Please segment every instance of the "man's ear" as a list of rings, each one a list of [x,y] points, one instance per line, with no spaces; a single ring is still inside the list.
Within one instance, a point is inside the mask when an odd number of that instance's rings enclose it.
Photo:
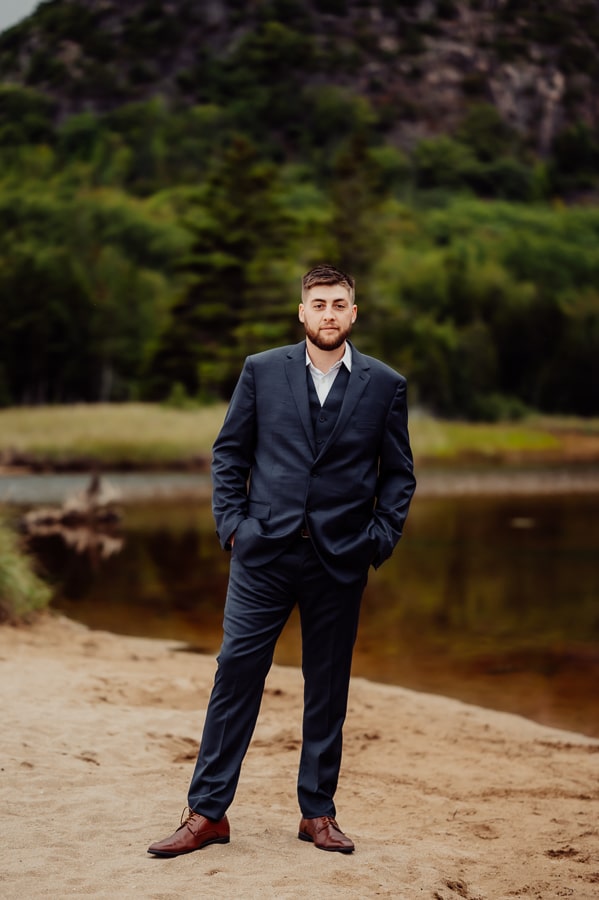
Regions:
[[[298,313],[298,317],[300,322],[303,323],[304,321],[304,307],[303,303],[299,303]]]

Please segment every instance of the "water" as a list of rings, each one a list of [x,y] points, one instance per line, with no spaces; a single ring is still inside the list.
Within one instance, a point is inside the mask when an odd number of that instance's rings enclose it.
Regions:
[[[134,501],[146,499],[168,498],[205,497],[209,495],[210,487],[209,476],[200,474],[184,472],[162,472],[158,473],[136,472],[111,472],[105,477],[109,484],[114,487],[125,501]],[[24,505],[61,504],[65,498],[86,488],[90,480],[89,474],[79,473],[44,473],[36,474],[24,473],[0,476],[0,503]]]
[[[579,490],[575,480],[543,478],[506,481],[513,490],[507,495],[498,481],[508,473],[494,473],[492,482],[461,473],[441,490],[434,476],[421,479],[404,537],[392,559],[371,576],[365,593],[353,674],[458,698],[492,708],[518,713],[542,722],[599,737],[599,492]],[[31,539],[31,547],[56,585],[56,608],[87,625],[121,633],[183,640],[191,650],[217,654],[229,557],[218,548],[208,501],[206,481],[193,476],[177,476],[169,488],[158,478],[164,498],[176,492],[177,499],[143,500],[142,496],[156,495],[147,476],[136,476],[124,490],[136,491],[137,502],[125,502],[122,527],[76,554],[59,535]],[[300,661],[299,623],[294,614],[281,637],[274,660],[296,666]],[[34,495],[49,503],[43,481],[36,481]],[[77,535],[81,547],[86,535]],[[55,475],[48,482],[56,489]]]

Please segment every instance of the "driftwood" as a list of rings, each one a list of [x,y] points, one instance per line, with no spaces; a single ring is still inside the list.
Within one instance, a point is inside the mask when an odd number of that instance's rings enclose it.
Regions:
[[[98,474],[94,474],[86,488],[68,497],[60,507],[40,507],[28,511],[22,520],[25,532],[33,537],[61,536],[68,546],[78,553],[91,553],[104,559],[121,551],[124,542],[122,537],[112,532],[120,522],[123,515],[117,505],[120,495],[114,487],[101,479]]]

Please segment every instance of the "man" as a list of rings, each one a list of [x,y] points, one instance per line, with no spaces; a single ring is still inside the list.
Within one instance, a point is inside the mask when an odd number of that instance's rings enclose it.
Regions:
[[[305,342],[256,354],[247,358],[213,451],[213,510],[221,545],[232,553],[223,627],[224,635],[197,762],[188,793],[188,815],[173,835],[150,846],[148,853],[169,857],[230,840],[226,812],[233,799],[243,760],[254,729],[276,642],[294,605],[298,604],[301,622],[304,687],[303,738],[297,789],[302,818],[297,836],[323,850],[351,853],[355,846],[337,825],[334,801],[342,753],[342,728],[346,713],[352,655],[357,630],[360,603],[370,565],[376,568],[389,557],[400,537],[415,485],[408,433],[405,379],[387,366],[358,352],[347,340],[357,316],[353,279],[330,265],[320,265],[303,276],[299,319],[305,327]]]

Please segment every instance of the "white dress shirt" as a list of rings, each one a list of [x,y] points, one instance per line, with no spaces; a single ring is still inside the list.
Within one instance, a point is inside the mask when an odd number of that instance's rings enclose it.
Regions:
[[[309,369],[321,406],[325,403],[326,398],[342,365],[345,365],[349,372],[351,372],[352,362],[351,348],[348,342],[345,343],[345,351],[343,357],[335,363],[327,373],[323,373],[322,371],[315,367],[311,360],[307,348],[306,351],[306,365]]]

